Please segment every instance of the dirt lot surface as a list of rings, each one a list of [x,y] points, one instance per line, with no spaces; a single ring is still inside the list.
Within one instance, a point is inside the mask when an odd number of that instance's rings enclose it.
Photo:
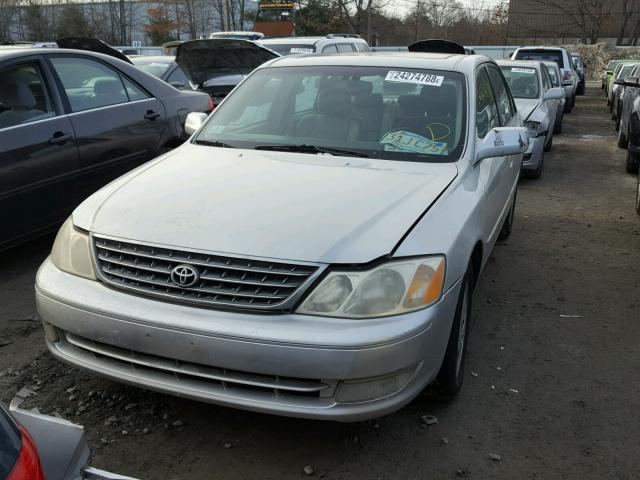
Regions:
[[[639,479],[640,473],[640,221],[633,207],[635,179],[624,172],[624,152],[615,146],[615,134],[601,91],[592,85],[585,97],[578,97],[575,113],[565,116],[564,134],[555,138],[552,152],[547,155],[543,179],[521,181],[513,234],[508,242],[496,246],[476,293],[465,385],[456,401],[446,406],[427,392],[398,413],[373,421],[346,425],[267,416],[188,401],[119,384],[71,368],[53,359],[46,351],[33,300],[33,280],[38,265],[48,253],[52,236],[0,254],[0,398],[7,403],[21,387],[35,388],[38,393],[23,405],[57,413],[85,426],[93,452],[94,466],[146,479],[304,479],[304,466],[313,466],[314,476],[332,479],[437,479],[466,477],[480,479]],[[438,417],[437,425],[421,425],[420,417],[429,413]]]

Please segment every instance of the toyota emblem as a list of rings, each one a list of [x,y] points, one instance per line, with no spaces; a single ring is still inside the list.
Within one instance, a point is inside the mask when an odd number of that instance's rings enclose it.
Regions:
[[[184,264],[180,264],[173,268],[171,272],[170,277],[173,283],[181,287],[187,288],[193,286],[199,279],[200,275],[197,269],[190,265]]]

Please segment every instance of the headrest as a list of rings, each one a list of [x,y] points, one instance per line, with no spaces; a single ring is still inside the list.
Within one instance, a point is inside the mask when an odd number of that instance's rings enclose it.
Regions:
[[[520,77],[512,80],[510,87],[515,91],[521,93],[525,92],[534,86],[535,78],[533,77]]]
[[[339,115],[347,112],[350,104],[349,94],[344,89],[328,89],[320,92],[317,98],[317,111],[322,114],[329,115]]]
[[[106,79],[100,79],[95,81],[93,91],[94,89],[94,94],[113,94],[120,93],[123,89],[122,83],[118,80],[111,78]]]
[[[444,116],[455,111],[458,94],[456,87],[450,84],[444,84],[439,87],[429,86],[424,86],[421,91],[420,95],[423,102],[423,106],[429,116]]]
[[[424,108],[421,100],[418,95],[410,94],[405,95],[400,95],[398,98],[398,104],[406,115],[424,115]]]
[[[353,95],[353,99],[352,102],[354,106],[361,107],[370,107],[379,106],[383,104],[382,94],[378,93],[358,93]]]
[[[36,107],[37,103],[35,98],[29,87],[24,83],[5,83],[0,86],[0,103],[7,108],[17,108],[32,109]]]
[[[364,93],[371,93],[373,89],[373,86],[371,82],[360,80],[351,80],[347,85],[348,90],[353,94]]]

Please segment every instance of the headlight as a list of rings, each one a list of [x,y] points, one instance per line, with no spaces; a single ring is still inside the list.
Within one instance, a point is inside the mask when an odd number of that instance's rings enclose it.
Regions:
[[[71,217],[64,222],[55,239],[51,254],[51,258],[55,266],[59,269],[68,273],[90,279],[95,280],[96,278],[90,253],[89,235],[75,228]]]
[[[443,289],[446,263],[444,256],[432,256],[427,257],[396,260],[388,262],[366,271],[333,270],[324,279],[308,296],[298,309],[298,313],[324,316],[350,318],[368,318],[400,314],[424,308],[440,300]]]
[[[526,121],[525,120],[524,125],[529,131],[529,136],[534,138],[537,136],[539,125],[540,127],[540,122],[534,121]]]

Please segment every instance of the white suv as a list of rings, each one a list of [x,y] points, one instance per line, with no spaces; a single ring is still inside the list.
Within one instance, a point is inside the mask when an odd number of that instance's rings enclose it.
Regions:
[[[325,54],[332,53],[370,52],[369,46],[366,41],[357,35],[349,34],[329,34],[325,36],[311,37],[284,37],[265,39],[258,41],[259,44],[276,52],[284,56],[294,54],[317,53]]]
[[[521,47],[516,50],[510,59],[515,60],[555,61],[560,69],[562,85],[565,91],[565,112],[570,113],[575,103],[575,99],[577,90],[578,76],[574,69],[573,62],[571,56],[565,48],[561,47]]]

